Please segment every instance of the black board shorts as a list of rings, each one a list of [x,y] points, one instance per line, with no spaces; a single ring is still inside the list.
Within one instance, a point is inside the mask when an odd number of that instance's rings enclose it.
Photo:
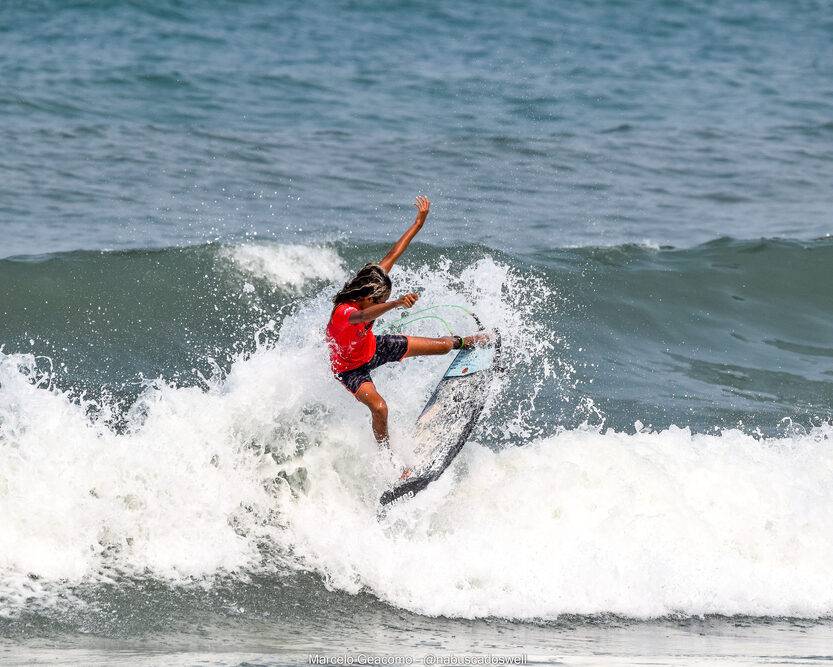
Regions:
[[[371,360],[353,370],[333,374],[354,396],[362,384],[366,382],[373,382],[369,372],[386,363],[401,361],[407,353],[409,346],[408,337],[403,335],[381,335],[376,337],[376,350]]]

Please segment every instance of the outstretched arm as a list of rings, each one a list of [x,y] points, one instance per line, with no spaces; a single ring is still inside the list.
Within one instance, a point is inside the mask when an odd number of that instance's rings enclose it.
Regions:
[[[430,202],[427,197],[418,196],[415,204],[418,208],[418,214],[414,223],[379,263],[380,266],[387,272],[389,272],[396,260],[399,258],[422,227],[429,211]]]
[[[350,313],[348,320],[351,324],[357,324],[363,322],[371,322],[390,310],[399,307],[411,308],[419,298],[417,294],[411,293],[398,299],[379,304],[372,305],[364,309],[355,311]]]

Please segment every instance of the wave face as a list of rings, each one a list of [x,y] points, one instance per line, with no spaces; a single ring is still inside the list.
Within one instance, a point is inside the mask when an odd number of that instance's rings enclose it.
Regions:
[[[708,614],[815,617],[832,615],[833,499],[831,295],[833,243],[719,239],[685,251],[650,247],[568,248],[522,258],[475,245],[440,249],[417,244],[392,275],[396,289],[419,292],[422,306],[453,304],[469,307],[505,334],[509,373],[492,394],[482,422],[452,468],[425,492],[378,519],[376,500],[406,451],[408,430],[449,360],[428,357],[382,368],[374,376],[390,407],[394,460],[379,454],[364,410],[329,375],[323,332],[332,296],[352,269],[387,248],[371,245],[310,246],[249,243],[151,251],[64,254],[0,260],[0,280],[9,287],[0,334],[0,607],[8,618],[72,607],[88,586],[132,590],[137,580],[192,590],[208,582],[262,577],[275,589],[305,573],[297,598],[314,607],[323,587],[375,599],[420,614],[473,618],[554,619],[565,614],[618,614],[635,618]],[[429,320],[414,325],[413,334],[439,335],[443,327]],[[452,310],[447,319],[454,331],[466,332],[467,318]]]

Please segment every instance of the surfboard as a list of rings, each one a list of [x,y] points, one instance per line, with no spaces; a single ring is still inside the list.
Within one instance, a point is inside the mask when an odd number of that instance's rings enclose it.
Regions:
[[[397,482],[382,494],[380,501],[382,506],[414,495],[425,488],[445,471],[462,448],[475,426],[488,398],[488,390],[499,368],[501,356],[501,336],[495,329],[489,346],[460,350],[441,379],[417,420],[415,429],[412,472],[408,478]]]

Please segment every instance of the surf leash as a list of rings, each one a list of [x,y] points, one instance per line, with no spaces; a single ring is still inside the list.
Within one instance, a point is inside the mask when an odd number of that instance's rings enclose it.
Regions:
[[[483,327],[479,319],[473,312],[462,306],[451,304],[441,304],[426,308],[410,313],[403,313],[399,320],[384,325],[377,330],[380,331],[385,331],[389,329],[393,332],[398,332],[404,327],[420,320],[433,319],[439,320],[453,337],[454,333],[452,329],[445,319],[436,314],[424,315],[424,313],[440,308],[455,308],[461,310],[473,318],[481,330]]]

